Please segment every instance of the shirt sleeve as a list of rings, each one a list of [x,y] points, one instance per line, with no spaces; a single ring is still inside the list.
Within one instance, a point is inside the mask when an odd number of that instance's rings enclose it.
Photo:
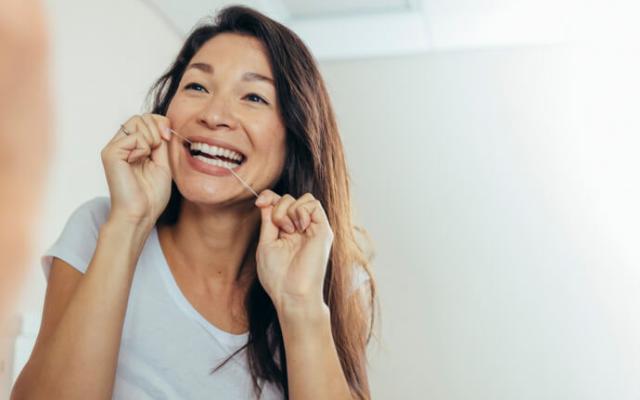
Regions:
[[[351,290],[351,294],[352,294],[364,286],[369,286],[369,282],[370,278],[368,274],[363,266],[359,264],[355,264],[354,267],[352,286]]]
[[[48,280],[52,262],[54,257],[56,257],[66,262],[82,273],[85,273],[92,258],[95,250],[100,226],[106,221],[110,210],[110,199],[107,197],[96,197],[80,205],[70,216],[61,234],[51,247],[41,256],[41,264],[46,279]]]
[[[352,294],[357,295],[363,310],[368,325],[371,325],[373,316],[374,306],[371,302],[371,278],[363,266],[359,264],[356,264],[353,279],[353,285]]]
[[[356,242],[363,253],[369,265],[370,269],[374,259],[373,242],[367,231],[363,227],[355,226],[354,235]],[[354,268],[352,280],[352,285],[350,294],[352,294],[360,289],[364,289],[365,292],[370,286],[370,276],[364,266],[358,263],[354,263]]]

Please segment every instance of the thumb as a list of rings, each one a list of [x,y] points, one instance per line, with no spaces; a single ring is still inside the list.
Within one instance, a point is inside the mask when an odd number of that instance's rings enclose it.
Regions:
[[[272,223],[271,217],[273,208],[272,204],[268,206],[262,207],[260,208],[261,214],[261,226],[260,233],[259,244],[265,244],[270,243],[278,239],[279,228]]]
[[[163,167],[169,169],[168,145],[165,141],[161,141],[160,145],[152,151],[151,157],[154,162]]]

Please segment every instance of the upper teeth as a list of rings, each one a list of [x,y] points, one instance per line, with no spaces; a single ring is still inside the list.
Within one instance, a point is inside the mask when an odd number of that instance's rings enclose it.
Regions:
[[[193,151],[196,150],[208,154],[212,156],[223,156],[230,159],[237,160],[238,162],[242,161],[243,157],[242,155],[238,153],[231,150],[209,145],[205,143],[192,142],[190,149]]]

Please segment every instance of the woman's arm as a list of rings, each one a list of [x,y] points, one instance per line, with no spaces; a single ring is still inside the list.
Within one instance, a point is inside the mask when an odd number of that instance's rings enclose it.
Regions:
[[[315,306],[293,307],[287,310],[284,306],[278,313],[285,347],[288,381],[289,395],[292,400],[340,400],[353,399],[348,384],[341,366],[332,333],[329,308],[323,303]]]
[[[28,362],[14,386],[11,399],[111,399],[124,318],[135,267],[145,241],[152,228],[111,219],[101,226],[95,253],[86,273],[79,281],[68,302],[46,299],[49,303],[67,305],[59,318],[48,318],[45,314],[36,346]],[[47,293],[57,293],[53,289]]]
[[[297,200],[288,194],[281,196],[269,189],[262,191],[255,203],[261,210],[261,221],[260,236],[256,257],[258,278],[275,306],[280,324],[285,348],[289,395],[292,400],[344,400],[353,398],[339,358],[333,336],[329,309],[323,298],[323,287],[334,235],[321,202],[308,192]],[[294,227],[293,220],[297,221],[294,232],[287,230],[287,225]]]

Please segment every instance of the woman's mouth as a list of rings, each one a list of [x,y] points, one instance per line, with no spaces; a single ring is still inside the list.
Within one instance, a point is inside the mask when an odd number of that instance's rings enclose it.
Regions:
[[[232,169],[238,167],[245,161],[246,157],[242,154],[231,150],[209,145],[208,144],[195,142],[191,144],[185,142],[184,144],[188,149],[191,156],[213,165],[222,166],[227,166]]]
[[[197,170],[204,173],[220,176],[230,174],[229,168],[235,171],[246,161],[246,156],[237,152],[231,150],[209,145],[204,143],[195,142],[191,143],[184,141],[183,146],[189,159],[189,163]]]

